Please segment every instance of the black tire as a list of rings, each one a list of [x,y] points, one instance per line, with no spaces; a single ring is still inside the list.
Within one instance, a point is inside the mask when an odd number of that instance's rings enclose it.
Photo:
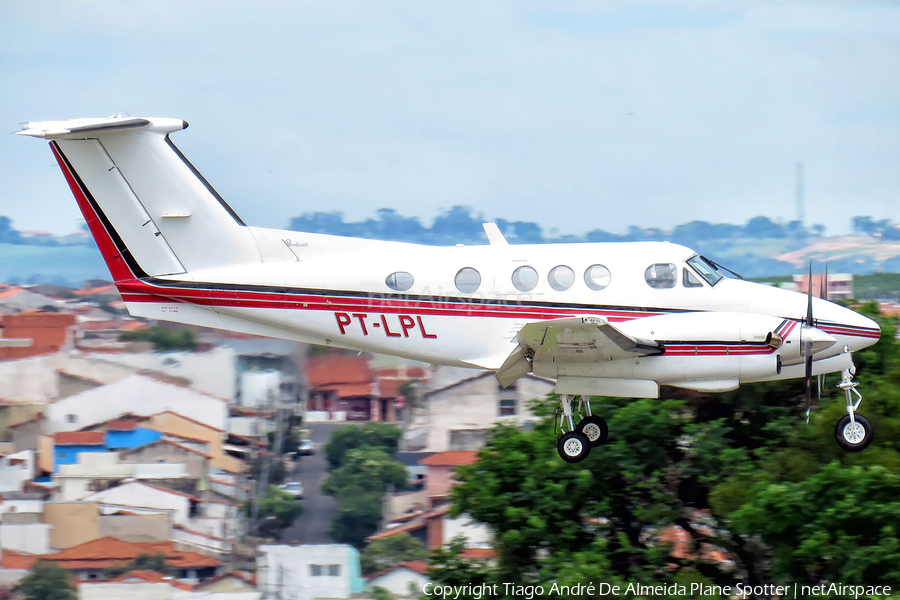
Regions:
[[[837,423],[835,429],[835,437],[839,446],[846,451],[851,452],[860,452],[869,446],[873,438],[873,429],[869,421],[863,416],[857,413],[854,416],[856,427],[851,426],[849,415],[844,415]]]
[[[565,461],[571,463],[581,462],[589,455],[591,447],[590,443],[585,435],[576,431],[566,433],[559,438],[557,446],[558,452],[561,458]]]
[[[606,422],[602,417],[596,416],[588,416],[581,420],[576,427],[576,431],[582,433],[588,440],[592,448],[597,447],[605,443],[608,438],[609,432],[609,428]]]

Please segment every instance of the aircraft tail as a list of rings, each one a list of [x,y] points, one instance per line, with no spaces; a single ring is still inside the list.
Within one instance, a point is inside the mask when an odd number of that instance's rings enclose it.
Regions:
[[[49,139],[54,153],[115,281],[119,282],[138,278],[185,274],[199,270],[230,265],[260,262],[260,255],[251,231],[168,138],[170,133],[187,127],[187,121],[166,118],[134,118],[117,115],[109,118],[27,123],[17,134]]]

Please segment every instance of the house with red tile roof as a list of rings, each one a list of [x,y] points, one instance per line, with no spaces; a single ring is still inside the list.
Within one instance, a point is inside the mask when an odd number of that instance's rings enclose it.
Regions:
[[[175,542],[128,542],[112,537],[103,537],[67,548],[54,553],[42,554],[24,554],[3,549],[0,559],[0,568],[15,570],[28,570],[39,560],[47,560],[73,572],[78,580],[84,581],[102,579],[108,579],[108,572],[110,568],[128,563],[142,555],[163,555],[167,564],[173,568],[177,578],[190,583],[217,576],[224,564],[220,560],[194,552],[177,550]]]
[[[320,356],[308,357],[306,367],[306,372],[309,389],[309,398],[307,406],[307,421],[343,420],[360,421],[370,420],[381,421],[391,421],[395,420],[396,386],[392,386],[393,391],[390,396],[383,394],[379,387],[379,381],[370,363],[370,358],[365,355],[333,353]]]

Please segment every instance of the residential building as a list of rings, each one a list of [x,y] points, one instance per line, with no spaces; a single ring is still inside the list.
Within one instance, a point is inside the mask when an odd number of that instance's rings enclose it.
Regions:
[[[427,562],[417,560],[402,562],[368,577],[368,589],[379,587],[383,588],[398,598],[420,598],[426,595],[423,590],[430,579],[425,575],[428,568]]]
[[[172,577],[151,570],[135,570],[105,581],[84,581],[78,583],[78,590],[79,600],[120,600],[124,598],[131,600],[171,600],[175,597],[173,593],[177,590],[190,591],[192,586]]]
[[[0,316],[0,361],[21,359],[40,355],[51,354],[73,345],[73,327],[75,323],[75,317],[67,313],[29,311]]]
[[[422,450],[430,452],[441,452],[449,450],[477,450],[485,444],[489,429],[497,422],[522,426],[535,420],[527,404],[531,399],[544,397],[553,390],[554,382],[528,374],[507,388],[501,388],[492,371],[480,371],[450,367],[439,367],[434,372],[430,383],[420,401],[423,407],[423,413],[416,415],[404,434],[404,445],[407,450]]]
[[[9,454],[0,458],[0,493],[17,492],[23,491],[24,484],[35,477],[36,469],[36,459],[34,450],[25,450]]]
[[[177,550],[175,542],[127,542],[110,536],[93,540],[52,553],[28,555],[4,549],[0,558],[0,565],[3,569],[24,570],[30,569],[37,560],[51,561],[73,572],[77,580],[84,581],[108,578],[107,572],[110,567],[130,562],[142,554],[156,555],[163,554],[167,563],[175,569],[177,578],[186,583],[195,583],[218,575],[224,565],[220,560],[194,552]]]
[[[832,301],[847,300],[854,297],[854,291],[853,286],[854,278],[853,274],[847,273],[831,273],[827,275],[827,298]],[[808,274],[793,275],[793,285],[784,286],[803,293],[808,293],[810,279]],[[812,274],[812,294],[817,297],[820,296],[825,283],[825,274]]]
[[[44,501],[43,497],[40,493],[20,492],[11,492],[3,495],[2,503],[0,503],[0,547],[23,552],[36,553],[46,552],[49,547],[50,526],[42,522],[42,516]]]
[[[430,550],[439,548],[457,537],[465,537],[467,549],[491,551],[492,533],[485,525],[473,522],[466,514],[450,518],[448,500],[451,487],[455,484],[455,469],[461,465],[472,464],[477,458],[477,451],[446,451],[430,455],[420,460],[419,464],[427,468],[424,493],[389,495],[385,500],[385,528],[368,539],[372,540],[383,538],[406,532],[420,540]],[[410,506],[406,514],[398,514],[403,506]]]
[[[258,590],[266,597],[292,598],[299,600],[350,598],[352,594],[362,593],[365,588],[365,582],[361,575],[358,551],[351,546],[342,544],[325,545],[262,545],[258,547],[257,566]]]
[[[131,375],[107,385],[91,389],[60,399],[48,406],[47,415],[50,432],[73,431],[116,418],[123,414],[149,416],[166,411],[175,411],[179,414],[222,431],[227,429],[228,409],[226,400],[196,391],[190,388],[163,382],[153,377],[142,375]]]
[[[175,486],[193,489],[197,487],[196,477],[191,481],[187,464],[183,462],[138,462],[123,460],[117,452],[91,452],[78,454],[78,460],[74,463],[60,465],[53,478],[58,490],[53,498],[59,501],[70,501],[79,500],[91,493],[117,486],[124,480],[146,480],[150,483],[170,484],[175,480],[188,480],[182,485]]]
[[[309,398],[306,409],[306,420],[310,422],[336,420],[366,421],[394,421],[397,397],[397,384],[391,386],[391,395],[386,395],[381,392],[376,374],[370,364],[370,358],[365,355],[333,353],[320,356],[310,357],[307,361],[307,380],[309,388]]]
[[[199,537],[202,537],[203,548],[219,552],[228,550],[238,531],[238,504],[226,500],[217,494],[207,491],[199,491],[194,494],[167,488],[144,481],[129,482],[86,496],[83,500],[117,505],[139,513],[144,509],[167,510],[172,511],[172,526],[191,533],[181,535],[179,539],[190,540],[193,546],[200,546]]]
[[[173,510],[154,509],[127,507],[90,501],[50,501],[44,503],[43,521],[51,527],[50,547],[60,549],[66,548],[104,537],[112,537],[131,542],[168,541],[174,539],[173,518]]]

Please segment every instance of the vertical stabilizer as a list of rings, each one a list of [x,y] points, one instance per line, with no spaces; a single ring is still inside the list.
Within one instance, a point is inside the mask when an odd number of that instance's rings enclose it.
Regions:
[[[168,133],[187,127],[186,122],[174,119],[138,119],[118,116],[105,119],[83,119],[68,121],[29,123],[18,133],[51,140],[61,166],[76,196],[89,224],[104,227],[134,276],[159,276],[185,274],[204,269],[259,262],[260,258],[251,233],[240,219],[169,140]],[[112,271],[115,257],[104,255]],[[118,280],[124,276],[120,269],[112,275]]]

